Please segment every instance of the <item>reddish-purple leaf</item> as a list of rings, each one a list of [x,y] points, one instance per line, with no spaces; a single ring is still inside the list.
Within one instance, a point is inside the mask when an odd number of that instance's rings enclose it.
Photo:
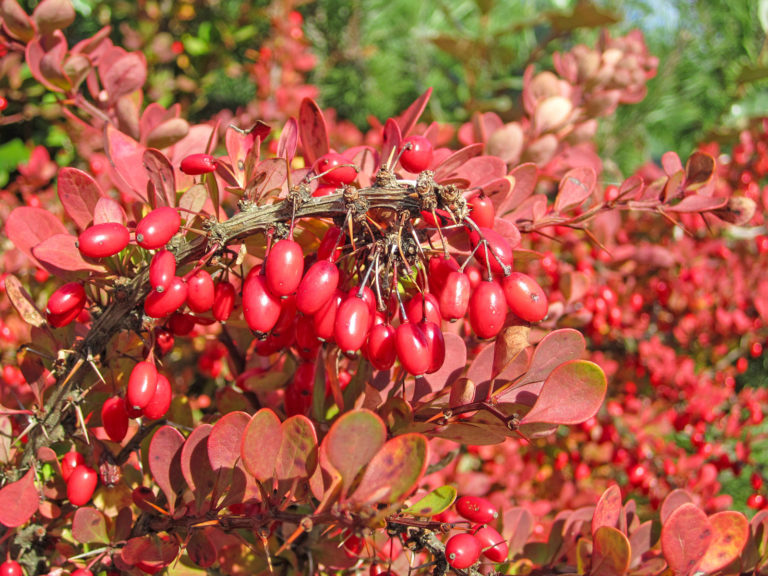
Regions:
[[[713,539],[713,530],[705,513],[693,503],[686,503],[675,510],[663,524],[661,534],[661,542],[662,552],[670,569],[679,576],[688,576],[694,573],[698,563],[703,557]]]
[[[607,382],[603,370],[595,363],[583,360],[571,360],[555,368],[546,379],[536,402],[531,410],[522,418],[522,423],[545,423],[571,425],[583,422],[595,415],[602,404],[607,388]]]
[[[418,120],[426,107],[432,92],[432,88],[430,87],[401,114],[397,121],[399,126],[402,137],[406,137]]]
[[[155,568],[159,571],[163,567],[168,565],[175,560],[178,555],[179,549],[178,545],[174,540],[167,536],[148,535],[146,536],[138,537],[128,540],[120,552],[122,560],[129,565],[133,566],[140,562],[147,566]]]
[[[175,509],[175,504],[178,492],[185,486],[181,465],[181,453],[184,442],[184,437],[180,432],[171,426],[167,425],[158,429],[153,436],[149,448],[148,457],[150,470],[155,481],[165,495],[171,512]]]
[[[716,163],[714,158],[708,154],[696,150],[689,158],[685,166],[686,176],[686,188],[689,190],[695,190],[707,185],[711,181],[716,169]]]
[[[147,66],[145,56],[140,52],[127,53],[117,59],[109,62],[107,66],[99,65],[99,71],[101,79],[111,102],[116,102],[120,97],[131,93],[139,89],[144,85],[147,75]]]
[[[271,409],[261,409],[252,416],[242,436],[241,449],[242,460],[248,472],[262,483],[275,476],[275,469],[282,442],[283,430],[278,416]]]
[[[493,202],[496,209],[496,213],[500,216],[517,209],[521,204],[531,197],[534,192],[538,176],[538,169],[536,165],[532,163],[528,163],[518,166],[507,175],[512,181],[512,191],[507,197],[498,203],[494,200]]]
[[[312,422],[306,417],[302,415],[295,415],[282,422],[282,439],[276,462],[276,478],[283,483],[288,490],[295,480],[307,480],[314,472],[317,462],[317,436]]]
[[[257,135],[255,131],[242,130],[230,124],[225,133],[225,142],[227,151],[232,169],[237,180],[241,186],[245,184],[246,174],[246,163],[249,153],[257,141]]]
[[[208,452],[208,437],[212,428],[211,424],[199,424],[191,433],[184,443],[181,454],[181,465],[182,473],[189,487],[201,498],[210,493],[215,484],[216,475],[211,467]]]
[[[693,503],[693,498],[688,491],[681,489],[674,489],[665,498],[661,505],[660,518],[661,523],[664,524],[675,510],[684,504],[689,503]]]
[[[5,485],[0,491],[0,524],[10,528],[18,527],[24,524],[38,511],[39,503],[39,494],[34,482],[35,476],[35,469],[31,468],[20,480]]]
[[[395,120],[389,117],[384,125],[382,141],[381,157],[383,163],[390,163],[390,157],[393,162],[394,158],[393,152],[397,155],[397,149],[400,145],[402,138],[399,126]]]
[[[113,222],[125,225],[127,218],[122,206],[114,199],[104,196],[97,203],[94,212],[94,224],[99,224]]]
[[[567,361],[582,358],[585,352],[586,345],[583,335],[577,330],[567,328],[554,331],[543,338],[535,348],[527,373],[520,383],[521,386],[526,383],[543,381],[553,369]]]
[[[509,547],[509,558],[514,558],[517,553],[522,551],[533,528],[534,522],[533,514],[526,509],[518,507],[512,508],[503,512],[503,530],[502,535],[507,539]]]
[[[435,180],[438,182],[449,177],[461,166],[469,160],[482,154],[485,145],[477,143],[465,147],[453,153],[437,165],[435,169]]]
[[[445,351],[445,361],[439,370],[431,374],[424,375],[423,379],[428,384],[429,390],[433,392],[438,391],[445,387],[446,383],[454,380],[460,376],[466,366],[467,356],[466,342],[456,334],[448,333],[444,333]]]
[[[425,472],[429,458],[427,440],[422,434],[408,433],[396,437],[388,441],[376,454],[367,466],[357,489],[352,495],[350,500],[360,504],[383,503],[393,503],[410,493],[416,486]]]
[[[158,150],[150,148],[145,150],[143,157],[143,165],[147,173],[150,180],[154,186],[156,195],[155,206],[166,206],[175,207],[176,203],[176,189],[174,169],[166,156]]]
[[[655,545],[653,523],[654,522],[650,520],[643,523],[634,530],[632,532],[630,536],[631,557],[630,566],[634,567],[641,562],[642,556]]]
[[[578,207],[589,198],[596,184],[596,175],[594,169],[587,167],[580,167],[569,170],[561,180],[554,205],[554,212],[561,213]]]
[[[145,148],[134,139],[108,124],[106,128],[106,151],[111,164],[111,173],[112,179],[118,188],[123,192],[130,195],[143,202],[147,203],[146,192],[149,178],[145,170],[136,169],[142,165]]]
[[[664,210],[670,212],[685,213],[702,212],[724,207],[728,202],[728,198],[720,197],[705,196],[697,194],[693,194],[684,198],[679,202],[673,205],[665,206]]]
[[[213,470],[219,472],[219,487],[223,483],[228,490],[225,502],[246,500],[250,498],[259,496],[259,490],[252,477],[247,474],[241,454],[241,443],[246,429],[251,419],[247,413],[236,411],[227,414],[216,423],[210,433],[208,440],[208,449],[209,459]]]
[[[32,252],[32,248],[54,235],[59,234],[68,234],[69,232],[59,219],[51,213],[41,208],[21,206],[14,209],[9,215],[6,221],[5,230],[6,235],[14,245],[34,262],[38,263]]]
[[[39,3],[33,12],[32,16],[37,25],[39,32],[43,35],[49,34],[56,30],[68,27],[75,20],[75,11],[71,0],[45,0]]]
[[[188,541],[185,547],[185,552],[194,563],[202,568],[207,568],[213,565],[216,561],[218,556],[218,552],[208,535],[212,531],[218,530],[218,528],[209,526],[202,529],[192,531]]]
[[[292,163],[295,156],[298,143],[299,132],[298,131],[298,123],[296,119],[292,117],[286,121],[278,141],[276,157],[285,158],[289,165]]]
[[[44,325],[46,321],[29,294],[15,275],[8,274],[5,279],[5,289],[11,303],[17,312],[26,323],[36,327]]]
[[[76,510],[72,522],[72,535],[74,539],[83,544],[95,543],[104,544],[109,544],[110,541],[107,530],[106,518],[104,514],[94,508],[88,507],[81,507]]]
[[[98,184],[90,175],[83,171],[72,167],[64,167],[59,172],[57,186],[59,198],[66,213],[81,230],[86,228],[91,223],[97,202],[104,194]]]
[[[67,278],[73,278],[72,272],[84,271],[105,272],[105,266],[85,261],[76,245],[77,237],[70,234],[55,234],[32,249],[33,254],[46,270],[58,277]]]
[[[593,547],[592,564],[590,576],[623,576],[629,568],[631,556],[630,544],[626,536],[614,527],[605,525],[598,528],[593,536]]]
[[[246,194],[251,198],[256,200],[265,194],[272,191],[281,189],[287,177],[287,167],[283,158],[269,158],[260,162],[255,169],[246,189]]]
[[[621,510],[621,492],[618,486],[614,484],[604,491],[596,506],[592,520],[591,527],[591,531],[593,535],[601,526],[617,527]]]
[[[705,554],[697,566],[697,571],[712,574],[720,570],[739,557],[747,544],[749,537],[749,522],[743,514],[735,511],[724,511],[712,515],[708,519],[713,531],[713,537]]]
[[[675,152],[669,151],[664,153],[662,157],[662,166],[666,175],[670,177],[679,172],[683,171],[683,166],[678,155]]]
[[[329,461],[334,468],[341,475],[343,492],[347,492],[358,474],[380,449],[385,443],[387,434],[384,422],[375,414],[369,410],[361,409],[345,413],[333,424],[323,441],[323,445]],[[350,443],[351,438],[356,440]]]
[[[456,168],[450,176],[451,179],[456,178],[460,178],[466,180],[472,188],[476,187],[481,188],[485,185],[504,177],[506,173],[506,165],[500,158],[493,156],[482,155],[470,159]]]
[[[305,98],[301,104],[299,112],[299,134],[307,167],[308,166],[313,166],[318,159],[329,151],[329,142],[326,123],[323,114],[321,110],[315,101],[309,98]]]

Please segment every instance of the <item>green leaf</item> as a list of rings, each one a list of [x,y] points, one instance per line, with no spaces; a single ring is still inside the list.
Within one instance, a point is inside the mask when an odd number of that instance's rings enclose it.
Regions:
[[[629,541],[625,535],[616,528],[609,526],[600,526],[594,535],[591,576],[622,576],[629,568],[631,554]]]
[[[106,517],[99,511],[90,507],[81,507],[75,513],[72,522],[72,534],[75,540],[84,544],[95,543],[104,544],[108,544],[110,540],[107,532]]]
[[[442,486],[434,490],[421,499],[416,503],[401,512],[415,516],[430,517],[441,513],[449,508],[453,503],[457,496],[457,490],[452,486]]]

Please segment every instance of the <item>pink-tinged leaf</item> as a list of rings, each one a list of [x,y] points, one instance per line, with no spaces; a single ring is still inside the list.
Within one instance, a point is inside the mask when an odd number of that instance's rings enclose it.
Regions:
[[[99,65],[100,77],[111,102],[115,102],[121,97],[139,89],[144,85],[147,75],[147,66],[145,56],[140,52],[127,53],[105,66]]]
[[[86,228],[91,223],[96,204],[100,198],[104,195],[99,185],[90,175],[83,171],[72,167],[64,167],[59,172],[57,186],[59,198],[66,213],[81,230]]]
[[[71,0],[44,0],[37,5],[32,15],[39,31],[43,35],[49,34],[56,30],[68,27],[75,20],[75,11]]]
[[[145,148],[134,139],[108,124],[106,128],[106,151],[111,164],[111,177],[116,186],[123,192],[130,195],[143,202],[147,203],[146,191],[149,178],[145,170],[136,169],[142,165]]]
[[[241,441],[251,416],[244,412],[230,412],[217,421],[210,433],[208,443],[208,449],[210,462],[213,469],[226,468],[232,468],[241,462]]]
[[[446,352],[445,357],[445,361],[439,370],[431,374],[426,374],[423,378],[428,385],[430,391],[437,391],[442,389],[446,384],[458,378],[461,374],[466,366],[467,356],[466,344],[464,340],[456,334],[450,333],[444,333],[445,348]]]
[[[342,415],[331,427],[323,442],[324,449],[331,465],[341,475],[343,492],[346,494],[357,476],[365,466],[383,446],[386,440],[387,432],[383,421],[375,414],[369,410],[361,409],[348,412]],[[350,442],[350,438],[354,438],[355,442]]]
[[[394,161],[395,156],[402,140],[402,137],[399,126],[396,121],[389,117],[384,126],[382,140],[382,147],[381,154],[382,162],[389,164],[390,160]]]
[[[149,467],[154,480],[161,489],[165,495],[171,512],[175,509],[176,498],[181,489],[185,486],[181,465],[181,454],[184,443],[184,436],[172,426],[166,425],[156,431],[151,440],[148,453]]]
[[[270,192],[281,189],[287,178],[287,167],[283,158],[269,158],[260,162],[255,169],[252,177],[246,188],[246,196],[255,200]]]
[[[27,63],[33,76],[47,88],[56,92],[62,92],[70,88],[69,80],[63,70],[64,58],[67,52],[67,44],[66,39],[61,31],[56,31],[46,36],[39,36],[34,38],[27,45],[25,54]]]
[[[196,426],[185,442],[181,454],[181,470],[187,485],[201,498],[210,493],[215,485],[216,475],[211,467],[208,452],[208,437],[213,426],[209,424],[201,424]]]
[[[617,485],[612,485],[602,494],[596,506],[591,525],[591,531],[593,535],[601,526],[617,527],[621,511],[621,491]]]
[[[498,157],[482,155],[472,158],[457,168],[450,176],[450,178],[460,178],[469,182],[469,186],[482,188],[484,185],[502,178],[506,175],[506,164]]]
[[[105,196],[98,201],[94,213],[94,224],[98,224],[114,222],[126,225],[127,218],[122,206],[114,199]]]
[[[35,24],[16,0],[0,0],[0,15],[3,21],[3,27],[11,36],[21,40],[26,43],[34,37],[35,31]]]
[[[417,122],[426,107],[432,92],[432,88],[430,87],[401,114],[397,121],[399,126],[401,135],[405,138]]]
[[[308,166],[313,166],[318,159],[329,151],[329,142],[326,123],[323,114],[321,110],[315,101],[309,98],[305,98],[301,104],[299,112],[299,134],[307,167]]]
[[[720,197],[703,196],[698,194],[694,194],[684,198],[679,202],[673,205],[665,206],[664,210],[668,212],[686,213],[697,212],[703,212],[716,209],[721,208],[728,203],[728,198]]]
[[[282,443],[283,431],[279,417],[271,409],[261,409],[252,416],[242,436],[241,449],[242,460],[248,472],[262,483],[275,476],[275,470]]]
[[[150,103],[144,110],[141,115],[139,122],[139,131],[143,139],[142,143],[146,143],[145,138],[161,125],[167,121],[179,117],[180,108],[175,105],[169,110],[156,103]]]
[[[578,359],[584,356],[586,349],[586,343],[582,334],[576,330],[567,328],[554,331],[543,338],[536,347],[526,375],[520,383],[521,386],[526,383],[544,381],[554,368],[570,360]]]
[[[735,511],[724,511],[712,515],[708,519],[713,531],[713,537],[705,554],[697,566],[697,572],[702,572],[710,574],[717,572],[739,557],[747,544],[749,537],[749,522],[743,514]]]
[[[206,187],[201,184],[195,184],[185,191],[179,200],[179,208],[186,210],[188,214],[200,214],[202,211],[208,198],[208,192]]]
[[[156,149],[164,149],[178,142],[188,135],[190,127],[188,122],[181,118],[171,118],[157,126],[142,140],[148,147]]]
[[[156,199],[155,206],[166,206],[175,207],[176,203],[176,192],[175,175],[174,170],[168,158],[161,151],[150,148],[145,150],[143,157],[143,165],[155,189]]]
[[[18,527],[24,524],[38,511],[39,503],[39,494],[34,482],[35,472],[32,467],[20,480],[5,485],[0,491],[0,524],[10,528]]]
[[[566,212],[580,206],[589,198],[596,184],[596,175],[594,169],[587,167],[580,167],[568,171],[561,180],[554,205],[554,212],[559,213]]]
[[[87,262],[82,256],[76,245],[77,237],[70,234],[55,234],[32,249],[33,254],[46,270],[59,278],[73,278],[73,272],[85,271],[104,272],[107,268],[98,264]]]
[[[664,153],[662,157],[662,166],[666,175],[670,177],[674,175],[679,172],[683,171],[683,166],[679,157],[675,152],[669,151]]]
[[[504,328],[496,338],[493,348],[494,350],[491,377],[495,378],[501,374],[529,345],[529,339],[530,327],[521,325],[519,326],[511,326]]]
[[[295,415],[282,422],[282,439],[276,462],[275,470],[277,479],[285,484],[286,488],[290,489],[292,483],[297,480],[308,480],[313,473],[317,464],[317,436],[312,422],[306,417],[302,415]]]
[[[682,489],[675,489],[668,494],[662,503],[660,514],[660,520],[663,525],[675,510],[684,504],[689,503],[693,503],[693,499],[690,493]]]
[[[378,170],[380,163],[378,152],[373,148],[369,146],[355,146],[344,151],[343,156],[350,159],[350,162],[355,165],[359,170],[357,180],[361,187],[371,186],[373,181],[372,177]]]
[[[81,507],[76,510],[72,522],[72,535],[74,539],[83,544],[97,543],[102,544],[109,544],[110,540],[108,535],[107,528],[106,519],[103,513],[91,507]]]
[[[532,163],[528,163],[518,166],[507,175],[512,181],[513,184],[511,193],[503,201],[497,204],[494,200],[497,215],[501,216],[511,211],[515,210],[533,194],[535,189],[538,177],[538,169],[536,165]]]
[[[514,558],[516,554],[522,551],[533,529],[534,523],[533,515],[526,509],[518,507],[519,508],[512,508],[503,512],[503,528],[502,535],[507,539],[509,547],[509,558]]]
[[[713,530],[705,513],[695,505],[687,502],[675,510],[663,524],[661,534],[661,542],[662,552],[670,569],[679,576],[688,576],[694,573],[698,563],[703,557],[713,539]]]
[[[5,290],[14,308],[20,316],[26,323],[39,328],[47,322],[26,290],[16,276],[8,274],[5,279]]]
[[[350,500],[358,504],[391,503],[396,502],[411,492],[415,488],[425,472],[429,460],[427,439],[423,435],[414,433],[408,433],[396,437],[388,441],[376,454],[367,466],[358,486]]]
[[[492,228],[508,241],[510,246],[514,250],[520,246],[522,237],[520,232],[516,225],[505,219],[496,219]]]
[[[623,576],[629,568],[631,556],[630,544],[626,536],[617,529],[610,526],[600,526],[594,534],[593,539],[593,548],[591,576]]]
[[[278,141],[276,157],[285,158],[289,165],[292,163],[296,153],[299,135],[298,127],[298,123],[296,119],[292,117],[286,121]]]
[[[225,135],[225,143],[231,166],[238,183],[242,186],[246,183],[246,169],[247,159],[251,150],[257,142],[257,136],[256,131],[243,130],[232,125],[227,128]]]
[[[482,186],[482,191],[484,195],[490,199],[496,210],[506,201],[512,191],[514,181],[515,180],[507,176],[506,176],[489,181]]]
[[[482,154],[484,145],[480,143],[476,143],[465,147],[453,153],[437,165],[435,169],[435,180],[438,182],[450,177],[457,169],[472,158],[476,157]]]
[[[641,562],[643,555],[655,545],[653,521],[650,520],[643,523],[634,530],[630,536],[631,559],[630,564],[633,568]]]
[[[69,232],[59,219],[51,213],[41,208],[21,206],[14,209],[7,218],[4,232],[14,245],[34,262],[38,263],[32,252],[32,248],[54,235],[59,234],[68,234]]]
[[[607,382],[604,371],[595,363],[583,360],[573,360],[560,365],[554,369],[545,381],[538,398],[532,409],[522,418],[522,423],[545,423],[569,425],[581,423],[595,415],[602,404],[607,390]]]

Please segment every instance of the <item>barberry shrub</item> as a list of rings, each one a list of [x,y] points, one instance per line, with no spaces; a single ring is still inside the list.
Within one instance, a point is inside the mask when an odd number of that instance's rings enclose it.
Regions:
[[[42,573],[63,565],[72,573],[180,573],[329,572],[369,569],[371,574],[404,573],[421,565],[437,574],[555,567],[580,574],[699,573],[765,568],[766,512],[751,521],[733,510],[708,514],[697,493],[675,490],[662,497],[660,537],[613,484],[592,507],[557,514],[546,526],[525,507],[513,507],[506,487],[462,479],[458,459],[502,454],[512,446],[554,447],[561,425],[594,430],[608,387],[604,369],[588,355],[586,333],[598,348],[611,328],[625,328],[619,296],[590,269],[573,270],[565,249],[554,253],[547,239],[591,241],[599,254],[630,245],[618,239],[617,220],[624,211],[692,222],[747,224],[755,216],[755,197],[722,185],[714,155],[699,150],[685,164],[669,153],[657,178],[634,175],[606,189],[594,141],[599,119],[642,97],[657,65],[637,32],[618,39],[604,33],[595,49],[582,46],[554,57],[555,71],[525,73],[520,120],[507,123],[493,113],[478,114],[451,139],[450,127],[422,122],[430,90],[399,115],[342,145],[338,127],[312,98],[302,98],[280,123],[248,122],[236,114],[228,123],[188,124],[180,107],[145,102],[146,57],[113,44],[106,28],[70,48],[64,31],[76,16],[70,0],[43,0],[29,16],[15,0],[1,2],[2,46],[24,58],[32,76],[54,95],[83,160],[103,154],[107,163],[57,167],[43,147],[34,151],[1,208],[9,240],[4,289],[17,316],[7,318],[9,349],[19,347],[15,364],[4,367],[0,506],[8,573]],[[663,258],[665,238],[648,236],[647,253],[623,252],[623,260],[644,266],[649,257]],[[560,465],[529,460],[519,475],[541,478]],[[629,482],[642,487],[650,475],[636,460],[627,469]],[[578,499],[571,493],[547,494],[545,500],[570,506]],[[628,301],[639,314],[647,301],[639,289]],[[624,236],[650,225],[641,218]]]

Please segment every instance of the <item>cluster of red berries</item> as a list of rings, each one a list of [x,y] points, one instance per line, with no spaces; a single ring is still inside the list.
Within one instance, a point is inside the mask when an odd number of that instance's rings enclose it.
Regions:
[[[74,451],[70,451],[61,459],[61,474],[67,486],[67,496],[70,502],[76,506],[82,506],[88,503],[91,499],[98,484],[98,476],[97,472],[85,464],[83,455]]]
[[[477,562],[481,555],[496,563],[506,561],[508,554],[508,544],[502,535],[491,525],[498,517],[498,510],[486,499],[481,497],[465,496],[458,499],[455,504],[456,511],[460,516],[473,523],[469,531],[456,534],[448,539],[445,546],[445,554],[448,564],[454,569],[464,569],[468,568]]]

